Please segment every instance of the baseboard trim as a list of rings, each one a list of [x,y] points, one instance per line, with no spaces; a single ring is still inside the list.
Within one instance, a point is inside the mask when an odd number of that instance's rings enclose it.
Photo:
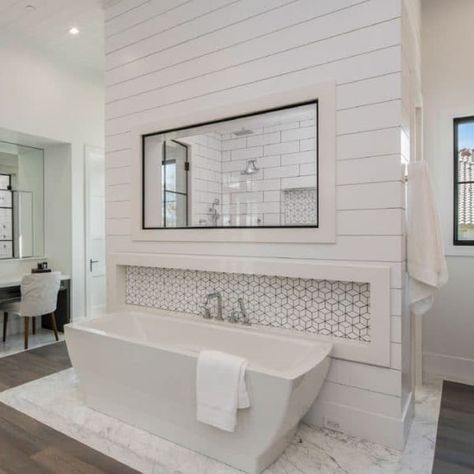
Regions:
[[[401,450],[404,448],[413,417],[413,400],[410,394],[399,418],[390,417],[385,415],[369,412],[348,406],[325,401],[317,400],[303,420],[306,424],[323,428],[332,428],[338,424],[338,431],[370,441],[394,449]]]
[[[471,384],[474,384],[474,359],[451,356],[429,352],[425,352],[423,355],[423,375],[424,379],[443,379]]]

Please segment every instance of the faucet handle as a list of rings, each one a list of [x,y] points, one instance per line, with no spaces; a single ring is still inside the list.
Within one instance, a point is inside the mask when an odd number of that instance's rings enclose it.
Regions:
[[[241,323],[242,321],[242,324],[250,326],[251,324],[242,296],[237,299],[239,307],[241,316],[242,316]]]
[[[232,323],[236,323],[238,322],[240,318],[239,311],[235,310],[233,310],[228,318],[228,322]]]
[[[210,319],[212,318],[210,309],[206,306],[203,309],[203,318],[206,319]]]

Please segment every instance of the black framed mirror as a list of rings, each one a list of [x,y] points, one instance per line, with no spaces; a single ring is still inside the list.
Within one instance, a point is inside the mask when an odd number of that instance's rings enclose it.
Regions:
[[[318,101],[307,102],[189,126],[142,135],[143,171],[143,229],[194,228],[318,227]]]

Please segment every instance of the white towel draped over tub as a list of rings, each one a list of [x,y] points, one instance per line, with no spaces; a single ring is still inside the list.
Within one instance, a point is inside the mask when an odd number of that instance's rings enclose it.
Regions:
[[[408,185],[407,208],[408,219],[407,226],[407,252],[408,272],[410,276],[410,302],[412,313],[416,315],[424,314],[432,305],[435,292],[448,281],[448,274],[443,246],[441,229],[428,167],[426,161],[418,161],[408,164]]]
[[[245,359],[219,351],[203,350],[199,355],[197,366],[196,394],[197,398],[197,417],[198,421],[208,424],[226,431],[233,432],[235,429],[238,409],[246,408],[250,406],[245,380],[245,374],[247,363]]]

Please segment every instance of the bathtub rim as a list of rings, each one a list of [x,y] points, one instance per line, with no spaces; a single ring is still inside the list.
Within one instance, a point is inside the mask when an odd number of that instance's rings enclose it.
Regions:
[[[291,381],[295,380],[304,375],[322,363],[330,356],[334,346],[331,342],[322,341],[310,336],[284,333],[279,335],[273,328],[240,325],[224,321],[206,320],[193,314],[177,312],[172,312],[167,310],[143,311],[126,309],[122,311],[105,312],[92,319],[84,319],[66,324],[64,333],[67,345],[69,332],[84,332],[128,343],[172,352],[197,359],[199,351],[193,351],[171,344],[153,343],[144,341],[137,338],[116,334],[89,326],[89,324],[100,319],[111,320],[118,315],[123,315],[127,312],[131,315],[142,316],[152,319],[158,316],[172,322],[179,322],[194,326],[208,326],[222,330],[246,334],[250,333],[274,339],[279,339],[283,342],[291,338],[298,343],[305,342],[314,346],[303,359],[299,361],[292,367],[288,369],[277,370],[265,367],[249,360],[247,371],[263,375],[272,376]]]

